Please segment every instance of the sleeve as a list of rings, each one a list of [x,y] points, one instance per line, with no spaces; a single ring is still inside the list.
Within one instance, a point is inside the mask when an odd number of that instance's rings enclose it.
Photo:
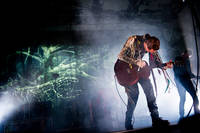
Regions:
[[[189,73],[189,74],[191,78],[196,78],[196,76],[192,73],[191,68],[190,62],[189,59],[186,59],[186,63],[185,61],[186,65],[187,72]]]
[[[153,54],[149,53],[149,63],[151,67],[152,65],[152,68],[162,68],[166,66],[167,64],[162,62],[161,58],[159,56],[157,51],[155,54]]]
[[[130,37],[129,37],[125,44],[124,45],[124,46],[120,52],[118,56],[119,59],[126,62],[130,64],[135,64],[137,63],[137,59],[135,59],[133,58],[135,53],[135,49],[133,43],[134,45],[135,37],[137,36],[132,36]]]

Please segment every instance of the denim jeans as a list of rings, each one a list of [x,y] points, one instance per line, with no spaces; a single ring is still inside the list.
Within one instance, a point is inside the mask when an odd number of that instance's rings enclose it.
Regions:
[[[186,98],[186,91],[190,94],[193,100],[194,110],[195,114],[199,113],[200,112],[198,108],[199,102],[198,97],[197,97],[195,89],[191,80],[190,77],[184,76],[176,76],[175,74],[175,81],[178,91],[179,97],[180,95],[179,111],[180,118],[184,117],[184,105],[186,100],[185,96]]]
[[[139,82],[142,87],[147,100],[148,109],[149,109],[152,119],[156,119],[159,118],[158,108],[156,102],[156,100],[153,89],[150,79],[140,79],[137,84],[133,84],[135,85],[125,87],[127,96],[128,96],[128,102],[125,121],[125,126],[127,126],[131,124],[132,120],[133,117],[134,119],[133,113],[135,109],[138,99],[139,94],[138,85]]]

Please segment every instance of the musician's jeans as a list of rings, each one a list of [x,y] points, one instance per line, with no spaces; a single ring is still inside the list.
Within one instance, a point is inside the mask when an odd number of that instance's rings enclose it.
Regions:
[[[156,104],[156,100],[153,89],[150,79],[141,79],[138,81],[142,87],[146,97],[147,98],[147,102],[149,110],[151,114],[152,119],[156,119],[159,118],[158,108]],[[138,88],[138,84],[134,84],[134,85],[126,87],[124,88],[126,88],[126,92],[128,97],[128,102],[126,114],[125,123],[125,127],[126,127],[131,124],[133,116],[133,113],[135,109],[138,99],[139,92]]]
[[[180,98],[179,108],[179,112],[180,118],[184,117],[184,105],[186,100],[185,96],[186,98],[186,91],[190,94],[193,100],[194,108],[195,115],[196,114],[200,113],[199,108],[198,110],[199,101],[197,96],[196,93],[195,89],[191,80],[190,77],[184,76],[177,76],[177,74],[175,77],[175,81],[178,91]]]

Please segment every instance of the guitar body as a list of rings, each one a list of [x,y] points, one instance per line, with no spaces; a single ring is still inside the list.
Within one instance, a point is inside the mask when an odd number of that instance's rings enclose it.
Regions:
[[[138,66],[136,65],[130,65],[127,63],[123,61],[117,60],[117,62],[115,64],[114,68],[115,74],[120,85],[125,86],[129,86],[133,85],[138,82],[139,79],[144,78],[144,79],[149,78],[150,74],[150,69],[147,64],[146,66],[142,68],[138,71]]]
[[[146,61],[146,66],[142,68],[138,71],[137,71],[139,79],[148,79],[150,75],[151,67],[149,66],[148,65]]]

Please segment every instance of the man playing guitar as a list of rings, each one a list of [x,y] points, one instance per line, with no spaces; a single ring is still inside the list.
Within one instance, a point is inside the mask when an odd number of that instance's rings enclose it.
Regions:
[[[133,113],[135,109],[137,103],[139,92],[138,88],[138,84],[139,82],[142,87],[144,92],[147,99],[147,102],[149,110],[151,115],[152,121],[152,126],[165,126],[170,124],[167,120],[163,120],[159,117],[158,108],[156,104],[156,100],[151,82],[149,78],[150,73],[150,69],[155,68],[157,67],[162,69],[171,68],[173,67],[171,60],[167,63],[162,63],[158,58],[157,53],[158,55],[157,50],[159,50],[160,46],[160,40],[155,37],[148,34],[146,34],[142,36],[137,35],[131,36],[130,36],[124,45],[118,56],[118,59],[115,64],[114,68],[115,74],[120,85],[124,86],[128,97],[128,102],[125,121],[125,128],[128,130],[133,129],[132,121]],[[148,66],[147,62],[143,61],[142,59],[145,53],[149,53],[150,67]]]

